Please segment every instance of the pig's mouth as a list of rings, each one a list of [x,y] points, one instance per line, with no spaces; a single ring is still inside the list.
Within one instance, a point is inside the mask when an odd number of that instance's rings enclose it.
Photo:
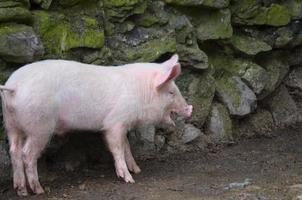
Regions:
[[[163,121],[167,124],[175,126],[174,120],[182,119],[186,119],[191,117],[192,116],[192,112],[193,108],[190,104],[189,106],[184,107],[186,108],[180,110],[172,109],[166,112],[166,116],[165,114]]]
[[[192,116],[193,106],[191,105],[186,106],[185,108],[178,110],[176,110],[172,109],[170,113],[170,115],[177,115],[184,118],[190,118]]]

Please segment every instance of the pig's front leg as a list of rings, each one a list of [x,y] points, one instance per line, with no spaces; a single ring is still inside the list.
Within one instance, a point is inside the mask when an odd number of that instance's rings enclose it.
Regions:
[[[131,150],[129,142],[127,137],[125,137],[125,157],[127,165],[129,170],[134,173],[137,174],[141,172],[141,170],[135,161],[131,152]]]
[[[126,129],[121,125],[117,125],[113,127],[106,131],[106,138],[108,145],[109,149],[111,152],[113,156],[115,163],[115,168],[117,176],[123,178],[125,182],[129,183],[133,183],[135,182],[130,173],[128,170],[125,159],[125,147]]]

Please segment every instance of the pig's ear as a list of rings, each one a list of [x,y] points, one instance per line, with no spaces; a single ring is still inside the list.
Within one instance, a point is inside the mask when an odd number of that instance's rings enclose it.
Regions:
[[[179,57],[177,54],[174,54],[170,59],[162,63],[163,66],[170,68],[174,66],[178,63]]]
[[[163,63],[165,70],[165,72],[158,74],[157,78],[156,76],[155,85],[157,89],[159,89],[164,86],[164,85],[170,81],[175,79],[180,75],[181,71],[181,67],[179,63],[178,62],[178,56],[176,55],[174,55],[167,61]]]

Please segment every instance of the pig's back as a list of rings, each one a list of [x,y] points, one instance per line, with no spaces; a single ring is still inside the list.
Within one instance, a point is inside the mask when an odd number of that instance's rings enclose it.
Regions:
[[[98,129],[101,124],[104,117],[114,105],[114,101],[123,90],[125,79],[122,71],[115,67],[103,67],[84,64],[72,61],[58,60],[47,60],[27,65],[14,72],[8,80],[5,85],[16,89],[15,96],[10,100],[15,107],[16,112],[19,112],[20,117],[31,115],[28,113],[34,111],[43,113],[44,116],[49,116],[49,118],[55,118],[60,124],[64,124],[64,128],[85,129]]]

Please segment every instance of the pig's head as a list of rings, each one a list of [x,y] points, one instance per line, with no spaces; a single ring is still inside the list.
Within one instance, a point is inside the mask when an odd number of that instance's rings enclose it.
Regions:
[[[157,97],[164,111],[163,115],[163,119],[161,121],[168,124],[175,125],[171,117],[171,113],[175,113],[186,118],[191,117],[192,113],[193,107],[192,105],[188,105],[178,88],[174,81],[181,73],[181,67],[178,61],[178,55],[173,55],[170,59],[161,64],[163,70],[156,74],[154,81],[155,90],[156,90]]]

